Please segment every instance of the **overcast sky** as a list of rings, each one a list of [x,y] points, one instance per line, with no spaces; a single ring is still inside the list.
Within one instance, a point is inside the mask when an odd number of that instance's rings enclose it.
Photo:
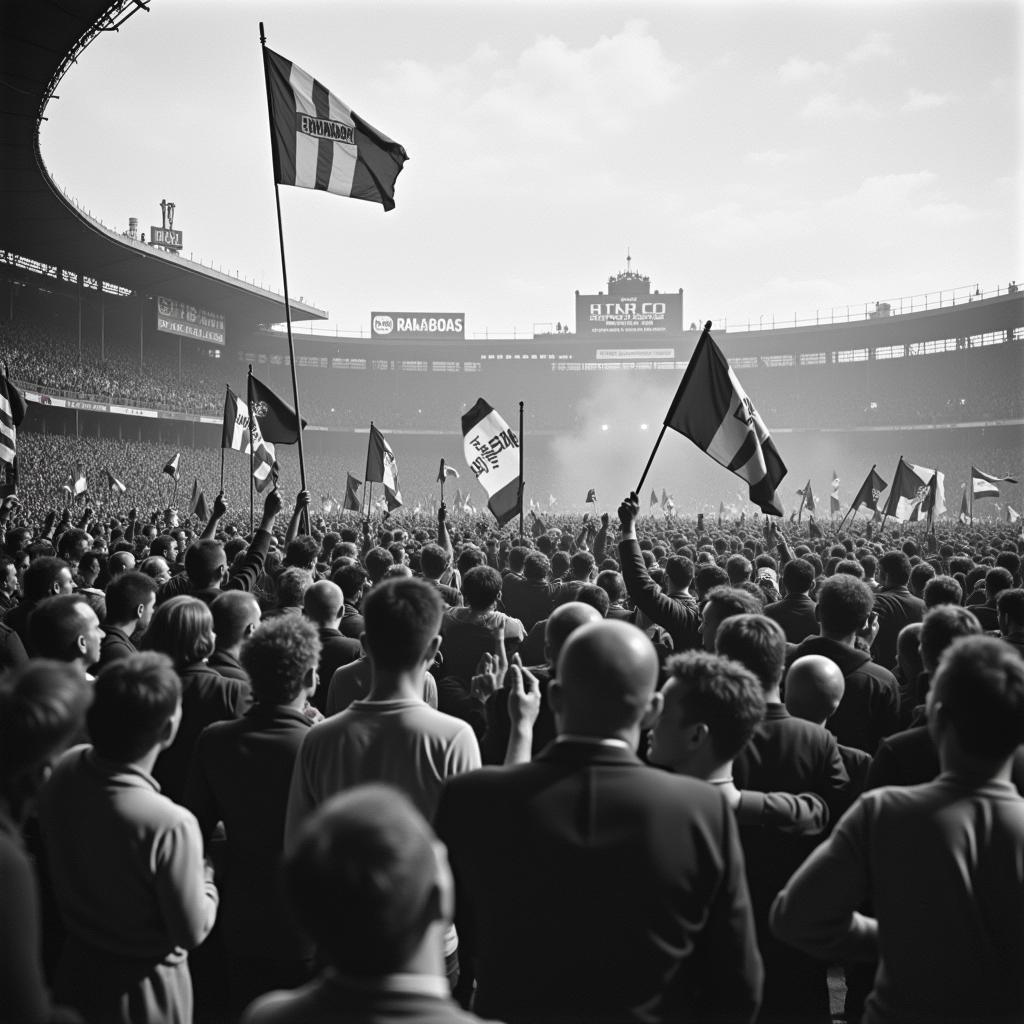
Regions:
[[[1021,258],[1022,6],[1013,0],[995,2],[633,3],[559,2],[374,3],[225,0],[155,0],[120,32],[101,36],[61,83],[42,132],[42,153],[55,180],[109,226],[160,224],[159,200],[173,200],[187,253],[280,290],[281,280],[258,21],[265,20],[269,46],[311,73],[369,122],[404,145],[411,156],[397,182],[396,210],[307,190],[281,188],[291,291],[323,308],[343,331],[369,328],[370,310],[465,311],[468,333],[518,331],[573,318],[573,291],[596,292],[625,264],[626,247],[656,289],[685,289],[684,319],[743,322],[979,283],[984,291],[1024,276]]]

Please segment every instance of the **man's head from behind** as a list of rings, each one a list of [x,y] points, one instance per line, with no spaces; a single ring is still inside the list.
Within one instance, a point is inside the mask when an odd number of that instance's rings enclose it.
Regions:
[[[926,609],[945,604],[961,605],[963,596],[962,589],[959,583],[951,576],[940,574],[932,577],[924,584],[923,597]]]
[[[920,654],[924,671],[933,674],[938,666],[942,654],[956,639],[981,633],[981,627],[976,617],[968,609],[950,605],[943,605],[929,610],[923,618],[920,637]]]
[[[134,631],[143,632],[149,624],[155,607],[157,585],[152,578],[138,571],[125,571],[109,583],[105,592],[107,622],[121,627],[128,625]]]
[[[303,611],[305,616],[318,627],[335,629],[344,609],[344,596],[339,586],[329,580],[319,580],[310,585],[303,595]]]
[[[778,624],[765,616],[757,614],[743,614],[728,617],[717,630],[716,649],[718,654],[737,662],[747,668],[759,681],[766,694],[776,690],[780,684],[784,670],[786,645],[785,634]]]
[[[136,654],[108,665],[99,674],[94,685],[94,700],[87,714],[88,731],[97,755],[104,759],[122,764],[137,761],[157,747],[164,749],[174,741],[181,715],[181,683],[168,657],[154,652]]]
[[[299,922],[338,973],[367,978],[402,973],[429,937],[428,932],[434,923],[447,924],[453,912],[452,881],[445,854],[430,828],[405,795],[389,786],[368,784],[333,797],[317,809],[301,827],[296,844],[285,865],[288,893]]]
[[[261,624],[241,647],[240,661],[250,678],[254,698],[262,705],[287,705],[314,691],[317,684],[316,672],[321,650],[321,644],[315,625],[301,618],[279,616]]]
[[[599,610],[588,604],[571,600],[554,609],[546,621],[544,637],[545,645],[545,655],[549,665],[553,668],[557,666],[561,650],[571,634],[577,629],[589,623],[601,621],[603,617]]]
[[[866,626],[873,607],[874,598],[868,585],[854,577],[843,574],[831,577],[824,582],[818,594],[817,615],[823,636],[839,641],[846,640]]]
[[[912,568],[908,555],[902,551],[888,551],[880,558],[879,565],[882,586],[893,587],[905,586],[909,581]]]
[[[660,707],[660,698],[655,692],[658,675],[658,658],[652,643],[645,634],[634,626],[615,620],[604,620],[584,625],[573,631],[563,646],[557,663],[556,680],[549,689],[549,698],[560,733],[638,741],[639,730],[653,721]]]
[[[370,591],[364,602],[363,612],[365,624],[363,643],[376,671],[408,672],[427,667],[433,660],[440,643],[439,631],[443,612],[443,604],[435,586],[413,578],[386,580]]]
[[[728,586],[718,586],[709,591],[702,609],[702,616],[700,628],[704,649],[709,653],[715,653],[716,637],[720,626],[724,620],[732,616],[758,614],[763,610],[763,603],[753,595],[742,589]]]
[[[692,651],[671,657],[666,665],[671,676],[662,691],[663,707],[649,737],[649,758],[651,763],[669,768],[676,772],[701,778],[709,778],[738,754],[750,739],[765,713],[765,699],[761,685],[753,673],[730,659],[705,652]]]
[[[1014,588],[1000,592],[996,604],[1000,630],[1004,636],[1014,635],[1024,630],[1024,589]]]
[[[948,771],[951,766],[949,756],[974,766],[996,769],[1024,742],[1024,661],[1001,639],[982,636],[969,636],[958,639],[944,652],[934,676],[927,700],[928,726],[939,750],[943,768]]]
[[[227,572],[227,558],[223,547],[218,541],[211,539],[203,539],[190,545],[185,554],[184,564],[187,575],[198,590],[220,585]]]
[[[213,624],[217,649],[228,650],[234,648],[252,634],[261,622],[261,610],[258,602],[250,593],[239,591],[226,591],[214,599],[209,606],[213,617]]]
[[[806,655],[793,661],[785,677],[785,706],[793,717],[823,725],[839,706],[845,691],[845,682],[843,674],[838,665],[829,658],[819,655]]]

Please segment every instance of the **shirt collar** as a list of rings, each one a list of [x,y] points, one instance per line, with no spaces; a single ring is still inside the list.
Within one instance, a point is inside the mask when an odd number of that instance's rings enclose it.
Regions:
[[[446,978],[429,974],[396,973],[370,977],[353,976],[331,971],[329,975],[333,983],[345,988],[372,994],[395,994],[427,996],[448,1000],[451,994],[449,984]]]
[[[624,741],[616,738],[586,736],[574,734],[562,733],[553,741],[557,744],[567,743],[600,747],[620,748],[631,752],[634,748]]]

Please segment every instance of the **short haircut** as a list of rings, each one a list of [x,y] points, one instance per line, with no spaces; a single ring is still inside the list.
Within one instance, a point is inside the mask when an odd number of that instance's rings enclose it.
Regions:
[[[978,634],[982,632],[981,626],[974,614],[967,609],[951,605],[941,605],[926,612],[923,618],[919,644],[922,662],[926,672],[934,672],[938,665],[942,653],[957,638]]]
[[[310,670],[316,668],[321,654],[321,644],[316,626],[307,619],[279,616],[262,623],[242,646],[239,660],[249,676],[254,697],[260,704],[273,705],[285,704],[295,699],[309,683],[307,676]]]
[[[142,560],[138,566],[138,570],[142,573],[154,579],[163,572],[164,568],[170,568],[161,556],[149,556]]]
[[[319,545],[313,537],[308,535],[303,535],[295,538],[286,546],[284,561],[286,565],[308,570],[314,568],[319,550]]]
[[[750,614],[756,615],[760,613],[763,607],[763,600],[760,596],[756,597],[744,589],[728,586],[717,586],[706,594],[705,604],[713,602],[721,620],[735,615]]]
[[[607,593],[610,603],[621,601],[626,597],[625,583],[621,573],[615,570],[606,569],[597,574],[596,585],[602,588]]]
[[[921,562],[912,568],[910,576],[910,583],[916,591],[922,591],[929,580],[933,578],[936,574],[935,569],[926,562]]]
[[[496,602],[501,595],[502,581],[499,573],[494,569],[488,566],[480,565],[469,570],[462,579],[462,593],[466,603],[471,608],[479,610],[488,608]]]
[[[403,968],[439,911],[435,899],[437,872],[433,832],[405,794],[388,786],[376,784],[360,786],[335,796],[316,809],[301,826],[294,849],[286,858],[285,874],[288,893],[298,921],[336,970],[346,975],[372,977],[393,973]]]
[[[423,546],[420,552],[420,564],[423,574],[432,579],[438,579],[449,565],[449,553],[438,544],[432,543]]]
[[[249,592],[230,590],[217,596],[209,605],[212,616],[216,645],[221,648],[230,648],[242,640],[246,626],[251,618],[253,607],[259,612],[259,606],[255,597]]]
[[[1010,625],[1017,628],[1024,626],[1024,589],[1018,588],[1002,590],[997,599],[996,604],[998,614],[1006,617]]]
[[[162,731],[175,712],[181,699],[181,684],[169,658],[156,652],[138,653],[112,663],[101,670],[94,683],[94,700],[87,714],[88,731],[96,752],[100,757],[119,763],[131,762],[148,752],[159,741]]]
[[[222,545],[212,538],[197,541],[189,546],[185,553],[184,564],[187,575],[196,587],[203,588],[210,586],[218,580],[220,566],[227,564],[227,558]]]
[[[29,616],[28,623],[29,637],[32,649],[58,661],[71,662],[82,656],[76,640],[83,634],[85,626],[85,609],[92,608],[83,596],[73,594],[50,597],[38,603]]]
[[[462,548],[458,555],[456,563],[459,573],[464,575],[476,566],[482,566],[487,564],[487,559],[483,551],[474,545],[470,544]]]
[[[341,588],[346,601],[351,602],[361,593],[368,577],[366,570],[359,564],[344,565],[331,575],[331,580]]]
[[[596,563],[593,554],[588,551],[578,551],[572,555],[570,562],[570,566],[572,574],[576,579],[585,581],[595,569]]]
[[[685,707],[685,724],[703,722],[708,728],[715,753],[722,760],[734,758],[747,744],[764,717],[766,706],[763,689],[755,674],[737,662],[726,657],[701,651],[691,651],[671,656],[666,665],[668,674],[678,682],[680,698]]]
[[[557,579],[561,579],[569,569],[570,559],[567,552],[560,550],[553,553],[551,557],[551,572],[553,577]]]
[[[105,591],[106,613],[106,621],[114,624],[128,622],[136,618],[136,611],[139,605],[145,605],[150,595],[156,595],[156,584],[152,578],[139,571],[126,571],[118,576],[108,584]]]
[[[76,528],[70,528],[59,536],[57,549],[59,557],[66,559],[72,556],[72,552],[74,547],[81,543],[91,544],[92,539],[90,535],[84,530]]]
[[[364,557],[364,563],[370,579],[376,582],[382,578],[384,573],[389,566],[395,563],[391,554],[387,549],[378,546],[370,549]]]
[[[595,584],[586,583],[580,586],[573,599],[578,602],[589,605],[597,610],[603,618],[607,616],[610,603],[609,596],[603,588]]]
[[[988,761],[1002,761],[1024,742],[1024,661],[1002,640],[982,635],[956,639],[942,656],[933,680],[933,698],[942,703],[943,711],[965,752]]]
[[[312,583],[312,576],[309,570],[292,566],[286,569],[277,577],[276,584],[277,602],[279,607],[294,608],[302,608],[305,592]]]
[[[1010,550],[1003,550],[996,556],[995,565],[1005,569],[1010,572],[1012,579],[1014,583],[1020,580],[1021,566],[1021,558],[1017,552]]]
[[[758,614],[741,614],[728,617],[720,624],[716,637],[716,653],[736,661],[752,672],[766,691],[780,684],[785,666],[786,640],[782,628],[773,620]]]
[[[424,660],[431,642],[439,632],[444,606],[435,587],[412,577],[385,581],[370,591],[364,603],[365,647],[375,667],[393,671],[413,669]]]
[[[517,573],[522,572],[525,559],[528,553],[528,549],[515,545],[508,551],[508,566],[511,571]]]
[[[910,560],[907,554],[902,551],[888,551],[880,558],[879,567],[889,583],[897,586],[908,584],[912,570]]]
[[[169,556],[170,546],[174,538],[167,534],[162,534],[153,538],[150,545],[150,554],[163,557],[170,562],[171,560]]]
[[[990,601],[1003,591],[1013,587],[1013,577],[1008,569],[998,566],[988,570],[985,576],[985,588],[987,597]]]
[[[53,585],[58,582],[62,570],[69,569],[68,563],[56,557],[42,556],[32,560],[24,573],[22,587],[25,600],[33,602],[39,601],[52,594]]]
[[[169,599],[157,608],[143,638],[142,644],[146,650],[162,653],[170,658],[175,669],[179,671],[209,656],[214,649],[212,612],[202,601],[192,597],[181,595]]]
[[[787,594],[806,594],[812,589],[816,576],[814,566],[804,558],[797,558],[791,560],[783,567],[781,581],[786,590]]]
[[[547,556],[538,550],[527,555],[524,561],[523,570],[525,579],[533,581],[543,581],[549,577],[551,570],[550,562]]]
[[[751,568],[751,563],[744,555],[738,554],[734,554],[727,559],[725,567],[731,584],[736,585],[746,580],[750,580]]]
[[[0,791],[18,773],[58,753],[83,729],[85,712],[93,698],[92,688],[79,671],[65,663],[38,659],[0,677]]]
[[[682,555],[673,555],[668,558],[665,565],[665,573],[672,585],[679,589],[687,589],[692,584],[694,577],[694,565],[691,559]]]
[[[926,609],[945,604],[961,605],[963,597],[963,592],[959,583],[949,575],[936,575],[927,581],[924,588],[923,597]]]
[[[822,630],[830,636],[847,636],[861,629],[871,613],[874,601],[871,589],[862,581],[844,574],[837,574],[824,582],[817,594],[817,611]]]
[[[863,579],[865,574],[864,569],[861,563],[854,559],[846,558],[839,561],[835,567],[835,573],[850,575],[858,579]]]

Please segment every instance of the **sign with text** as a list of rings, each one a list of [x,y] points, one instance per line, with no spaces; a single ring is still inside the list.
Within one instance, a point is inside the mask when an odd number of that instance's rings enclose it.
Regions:
[[[150,231],[150,244],[156,246],[179,250],[183,247],[183,235],[181,231],[172,229],[155,226],[151,226]]]
[[[681,333],[683,324],[683,297],[680,293],[653,294],[604,295],[576,295],[576,333],[578,337],[625,336],[668,336]]]
[[[191,338],[223,347],[226,341],[226,322],[223,314],[202,309],[161,296],[157,296],[157,329],[167,333]]]
[[[615,349],[596,349],[596,359],[600,361],[655,360],[659,361],[674,360],[675,356],[675,348],[617,348]]]
[[[444,340],[465,338],[465,313],[403,312],[372,312],[371,317],[371,337],[390,340]]]

